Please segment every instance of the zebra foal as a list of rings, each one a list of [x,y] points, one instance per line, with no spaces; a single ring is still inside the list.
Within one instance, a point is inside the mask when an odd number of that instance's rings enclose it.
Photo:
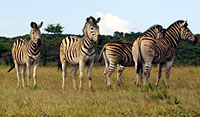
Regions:
[[[139,77],[142,77],[143,74],[145,78],[144,81],[144,85],[147,85],[150,75],[150,71],[153,63],[154,64],[159,64],[158,71],[158,77],[156,83],[157,87],[158,86],[161,75],[163,65],[166,64],[166,86],[169,87],[169,82],[170,72],[175,56],[175,50],[178,46],[180,40],[183,40],[188,41],[196,45],[198,38],[189,30],[187,22],[182,20],[178,20],[169,26],[164,32],[164,36],[156,40],[147,38],[137,39],[134,43],[132,49],[133,57],[135,62],[136,74],[137,72],[136,80],[139,80]],[[139,81],[137,81],[135,85],[139,85]],[[139,72],[142,71],[144,72]]]
[[[19,68],[21,64],[22,68],[22,73],[21,71],[22,79],[22,84],[24,88],[25,86],[25,74],[27,68],[28,74],[28,85],[30,85],[30,80],[31,74],[30,67],[32,63],[34,67],[33,69],[33,73],[34,85],[32,86],[36,87],[36,86],[37,68],[39,64],[40,54],[40,50],[39,50],[41,45],[40,34],[40,28],[42,27],[43,23],[42,21],[38,26],[35,22],[31,22],[31,27],[30,38],[32,39],[28,40],[20,39],[16,40],[13,44],[12,51],[12,59],[13,57],[14,65],[7,71],[10,72],[15,66],[17,73],[17,77],[18,81],[17,86],[18,88],[20,84],[20,70]]]
[[[83,29],[83,37],[80,38],[75,36],[69,36],[62,40],[60,47],[60,61],[62,65],[62,77],[63,81],[62,86],[63,90],[65,88],[66,70],[66,64],[67,62],[73,65],[72,71],[73,87],[76,88],[76,74],[78,69],[80,70],[80,74],[79,79],[80,77],[80,83],[79,87],[80,91],[82,88],[82,84],[84,76],[84,66],[87,66],[88,68],[89,88],[93,89],[92,88],[92,69],[94,62],[96,54],[96,52],[94,48],[94,44],[97,43],[101,43],[102,39],[100,34],[99,31],[99,27],[97,24],[100,20],[100,18],[97,18],[97,20],[91,16],[87,18],[86,21],[85,25]]]
[[[114,41],[112,42],[108,42],[108,43],[104,45],[103,49],[102,49],[99,57],[98,60],[100,60],[102,55],[103,55],[105,63],[104,75],[106,79],[106,83],[110,88],[111,84],[110,78],[115,68],[117,67],[117,77],[118,85],[121,85],[122,83],[122,79],[121,77],[123,70],[124,72],[125,66],[133,66],[134,64],[134,62],[132,54],[132,47],[133,43],[132,42],[124,41]],[[153,25],[143,33],[141,37],[146,37],[150,38],[157,39],[163,36],[163,29],[161,25]]]

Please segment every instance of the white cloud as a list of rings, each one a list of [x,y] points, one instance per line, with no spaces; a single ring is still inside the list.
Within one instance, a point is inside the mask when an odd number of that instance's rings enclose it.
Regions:
[[[103,34],[110,35],[114,35],[112,34],[116,31],[123,32],[130,32],[130,30],[132,26],[133,25],[129,22],[125,20],[120,18],[121,17],[115,16],[110,13],[103,14],[102,12],[98,12],[97,15],[99,17],[101,17],[101,21],[99,23],[100,29],[100,33]]]

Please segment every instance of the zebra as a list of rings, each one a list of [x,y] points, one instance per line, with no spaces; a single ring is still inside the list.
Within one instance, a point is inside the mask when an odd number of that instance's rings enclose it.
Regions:
[[[76,74],[79,67],[80,73],[80,77],[79,75],[80,81],[79,89],[81,90],[82,88],[82,84],[84,77],[84,68],[85,64],[88,68],[88,69],[89,88],[92,89],[93,89],[92,84],[92,69],[96,56],[96,52],[94,48],[94,44],[100,44],[102,40],[99,30],[99,26],[97,24],[100,20],[100,18],[95,19],[95,18],[91,16],[86,18],[86,22],[84,27],[83,30],[83,37],[69,36],[62,40],[60,47],[60,61],[62,65],[62,77],[63,81],[62,84],[62,88],[65,89],[66,69],[66,64],[67,62],[73,65],[72,70],[73,88],[77,89],[76,88]]]
[[[169,26],[164,32],[164,36],[156,40],[149,38],[140,38],[135,41],[132,48],[132,52],[135,63],[136,73],[136,85],[140,85],[139,80],[139,76],[141,79],[143,75],[145,76],[144,83],[145,87],[147,85],[150,75],[150,71],[153,63],[154,64],[159,64],[158,67],[158,75],[156,83],[156,86],[158,86],[161,75],[163,65],[166,64],[166,86],[169,87],[169,82],[170,72],[175,56],[175,50],[178,46],[180,40],[183,40],[188,41],[194,44],[196,44],[198,40],[198,38],[189,30],[187,21],[179,20]]]
[[[105,64],[104,75],[106,79],[106,83],[109,88],[111,85],[110,78],[115,68],[117,67],[117,80],[119,87],[122,83],[122,77],[121,79],[122,74],[123,70],[124,72],[125,66],[133,66],[134,64],[132,53],[132,48],[133,42],[125,41],[115,41],[111,42],[108,42],[108,43],[104,45],[103,49],[102,49],[100,54],[98,60],[100,60],[103,53],[104,61],[105,59]],[[161,25],[154,25],[152,26],[142,34],[142,37],[149,37],[155,39],[157,39],[163,36],[163,29]]]
[[[17,77],[18,81],[17,86],[19,89],[20,81],[20,70],[19,68],[21,64],[22,68],[22,84],[24,88],[25,86],[25,74],[27,68],[28,76],[28,87],[30,84],[30,80],[31,74],[30,67],[32,63],[34,67],[33,69],[33,73],[34,85],[32,86],[36,87],[37,68],[39,64],[40,56],[40,49],[41,45],[40,34],[40,28],[42,27],[43,23],[42,21],[38,26],[35,22],[31,22],[30,26],[31,26],[30,38],[32,39],[28,40],[22,39],[21,38],[17,40],[13,43],[12,50],[12,56],[14,63],[14,65],[7,71],[10,72],[15,66],[17,73]]]

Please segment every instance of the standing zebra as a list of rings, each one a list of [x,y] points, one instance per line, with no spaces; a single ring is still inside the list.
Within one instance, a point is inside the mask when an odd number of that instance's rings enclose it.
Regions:
[[[105,61],[105,67],[104,74],[106,78],[106,82],[107,86],[111,86],[110,78],[115,68],[117,67],[117,77],[118,85],[121,85],[122,83],[121,75],[125,68],[125,66],[133,66],[134,64],[132,53],[132,47],[133,43],[132,42],[124,41],[112,41],[114,42],[110,42],[106,44],[105,44],[100,54],[99,59],[100,60],[102,55],[102,53]],[[157,39],[163,36],[163,29],[161,25],[154,25],[144,32],[141,37],[148,37],[153,39]]]
[[[62,74],[63,82],[62,86],[63,90],[65,88],[66,70],[66,64],[67,62],[73,65],[72,71],[73,87],[76,88],[76,73],[79,67],[80,73],[80,83],[79,88],[81,91],[84,74],[84,66],[86,65],[88,68],[89,88],[93,89],[92,88],[92,69],[94,62],[96,54],[96,52],[94,48],[94,43],[101,43],[102,40],[99,31],[99,27],[97,24],[100,20],[100,18],[97,19],[97,20],[91,16],[87,18],[86,21],[85,25],[83,29],[83,37],[81,38],[74,36],[69,36],[62,40],[60,47],[60,59],[62,66]]]
[[[17,87],[19,87],[20,79],[20,71],[19,66],[22,65],[22,79],[23,87],[25,87],[25,74],[26,68],[27,66],[28,72],[28,85],[30,85],[30,78],[31,76],[30,67],[32,63],[34,66],[33,71],[34,87],[36,87],[36,82],[37,68],[39,64],[40,55],[40,51],[39,49],[41,45],[40,34],[40,29],[42,26],[43,22],[41,22],[38,26],[35,22],[31,22],[31,29],[32,27],[30,34],[30,38],[32,39],[28,40],[20,39],[16,40],[13,44],[12,51],[12,55],[14,63],[14,65],[7,71],[9,72],[15,67],[17,72],[17,76],[18,82]]]
[[[196,45],[198,39],[189,29],[187,26],[187,22],[182,20],[178,20],[172,24],[166,29],[164,33],[164,37],[158,38],[160,39],[155,40],[148,38],[140,38],[134,42],[132,49],[133,56],[134,58],[137,76],[136,77],[136,85],[139,85],[139,76],[142,76],[141,70],[144,66],[143,72],[145,77],[144,81],[144,85],[147,85],[150,76],[150,72],[152,65],[152,64],[156,64],[159,63],[158,77],[156,82],[156,86],[158,86],[160,77],[161,77],[161,71],[163,64],[166,64],[166,84],[168,88],[169,86],[169,82],[170,72],[175,56],[175,50],[177,47],[181,39],[187,41],[191,42]]]

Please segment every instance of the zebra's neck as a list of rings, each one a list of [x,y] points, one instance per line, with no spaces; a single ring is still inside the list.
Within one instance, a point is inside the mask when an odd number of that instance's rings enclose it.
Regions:
[[[162,38],[162,41],[167,42],[169,44],[171,45],[169,46],[172,46],[176,48],[178,47],[180,38],[182,37],[180,35],[181,31],[180,33],[180,29],[177,25],[173,25],[171,26],[166,30],[164,38]]]
[[[92,56],[95,52],[93,48],[94,48],[94,42],[91,40],[90,40],[88,36],[84,35],[83,40],[84,40],[82,46],[81,45],[81,50],[84,54],[88,56]],[[94,51],[94,52],[93,53],[93,51]]]
[[[31,40],[29,42],[29,46],[27,47],[29,47],[28,51],[29,49],[29,55],[30,53],[34,56],[37,56],[39,53],[39,49],[38,44]]]

